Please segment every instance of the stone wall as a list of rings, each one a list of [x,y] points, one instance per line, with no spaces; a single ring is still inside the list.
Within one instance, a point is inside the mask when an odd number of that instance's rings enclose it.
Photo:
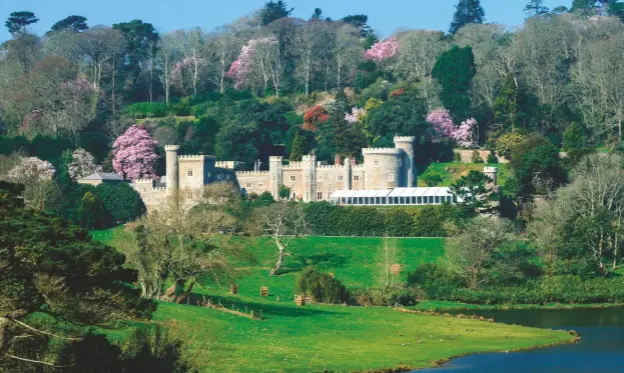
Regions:
[[[461,158],[461,162],[464,163],[473,163],[472,158],[473,150],[457,149],[453,151],[459,154]],[[486,162],[490,152],[489,150],[478,150],[479,153],[484,162]],[[497,156],[498,162],[499,163],[508,163],[509,161],[503,157],[501,157]]]

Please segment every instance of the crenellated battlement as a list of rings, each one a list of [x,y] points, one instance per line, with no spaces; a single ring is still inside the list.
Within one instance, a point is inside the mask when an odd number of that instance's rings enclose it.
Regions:
[[[320,169],[329,169],[344,170],[346,167],[343,165],[318,165],[317,168]]]
[[[406,142],[413,143],[416,141],[416,137],[412,136],[398,136],[394,137],[394,143],[401,142]]]
[[[177,152],[180,148],[180,146],[178,145],[167,145],[164,147],[165,151],[170,151]]]
[[[165,187],[155,187],[151,190],[155,191],[159,192],[158,191],[166,192],[167,188]]]
[[[134,180],[135,184],[148,184],[153,185],[155,181],[155,179],[136,179]]]
[[[366,148],[362,149],[362,154],[365,155],[399,155],[402,153],[402,149],[390,148]]]
[[[206,159],[212,159],[216,158],[214,156],[204,155],[181,155],[177,157],[180,162],[197,161],[202,161]]]
[[[270,172],[266,171],[236,171],[235,173],[238,177],[238,175],[245,176],[268,176]]]

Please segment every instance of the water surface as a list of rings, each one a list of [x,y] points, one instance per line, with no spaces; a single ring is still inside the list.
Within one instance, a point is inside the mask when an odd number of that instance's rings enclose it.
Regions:
[[[477,354],[456,359],[437,368],[414,371],[420,373],[456,372],[461,373],[551,373],[555,372],[586,373],[624,373],[624,308],[604,309],[542,310],[482,311],[469,312],[488,318],[492,317],[498,322],[544,328],[568,330],[574,329],[583,337],[580,343],[562,345],[522,352]]]

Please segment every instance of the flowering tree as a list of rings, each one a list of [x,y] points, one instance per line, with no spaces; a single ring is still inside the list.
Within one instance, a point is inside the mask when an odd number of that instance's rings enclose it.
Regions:
[[[72,180],[77,180],[97,172],[102,172],[102,167],[96,164],[94,156],[82,148],[78,148],[73,152],[72,156],[72,160],[68,167],[68,172]]]
[[[155,151],[157,142],[153,140],[145,129],[136,125],[132,125],[124,134],[117,138],[113,145],[113,167],[117,174],[126,179],[132,180],[142,178],[153,178],[156,176],[155,171],[155,167],[158,156]]]
[[[323,124],[329,119],[329,115],[325,108],[321,105],[318,105],[306,111],[304,115],[304,123],[303,127],[305,130],[314,131],[318,130],[318,125]]]
[[[477,125],[477,121],[473,118],[463,121],[459,127],[454,124],[452,119],[448,110],[444,109],[435,109],[427,117],[427,121],[431,123],[436,133],[436,140],[448,139],[456,141],[459,146],[466,147],[474,146],[474,131]]]
[[[235,87],[240,90],[247,82],[250,75],[254,70],[254,68],[260,72],[263,78],[265,87],[267,86],[269,78],[272,74],[273,69],[273,65],[269,54],[258,52],[267,48],[263,48],[277,45],[277,40],[271,36],[266,38],[256,39],[250,40],[247,44],[243,46],[237,60],[233,62],[227,74],[228,77],[235,78],[236,82]],[[272,51],[269,47],[268,52]]]
[[[50,162],[42,160],[36,157],[27,157],[21,159],[20,163],[10,170],[7,176],[10,180],[19,183],[24,183],[32,180],[41,181],[47,181],[51,180],[55,173],[55,169]]]
[[[392,37],[384,41],[375,43],[370,49],[365,52],[364,58],[370,60],[379,62],[390,58],[397,54],[399,47],[399,45],[396,37]]]
[[[345,113],[345,121],[352,124],[357,123],[366,115],[366,110],[361,108],[355,107],[353,107],[351,113]]]

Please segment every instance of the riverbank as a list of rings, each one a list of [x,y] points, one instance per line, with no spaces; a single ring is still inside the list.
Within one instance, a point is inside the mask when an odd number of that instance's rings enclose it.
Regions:
[[[265,320],[257,321],[205,308],[161,302],[153,320],[166,326],[177,336],[184,338],[187,351],[203,373],[254,371],[258,373],[280,372],[301,373],[330,371],[337,372],[374,372],[395,369],[399,371],[435,366],[453,357],[485,352],[511,351],[571,342],[574,337],[565,332],[486,322],[463,318],[420,315],[397,312],[389,308],[375,308],[314,305],[298,307],[289,302],[280,303],[240,297],[221,300],[228,307],[230,302],[239,309],[261,309]]]
[[[616,303],[604,303],[582,304],[563,304],[559,303],[543,304],[518,304],[496,305],[483,305],[462,303],[458,302],[442,301],[421,301],[417,305],[407,308],[416,310],[441,312],[452,311],[488,310],[537,310],[550,309],[554,310],[577,309],[589,309],[612,308],[617,308],[624,307],[624,304]]]

